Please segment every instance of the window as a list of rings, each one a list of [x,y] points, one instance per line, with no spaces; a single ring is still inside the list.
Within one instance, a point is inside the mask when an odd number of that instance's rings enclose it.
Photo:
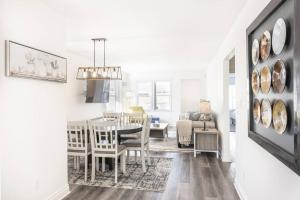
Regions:
[[[137,82],[137,103],[138,105],[143,107],[145,111],[146,110],[149,111],[154,110],[158,110],[167,111],[171,110],[171,83],[168,81],[155,81],[157,82],[149,81],[145,81],[141,82]]]
[[[155,110],[171,110],[171,89],[170,85],[171,85],[169,81],[159,81],[155,82]]]
[[[143,107],[144,110],[152,110],[153,101],[153,85],[152,87],[153,82],[151,81],[145,81],[143,82],[138,82],[137,85],[137,103],[138,105]]]
[[[120,94],[121,86],[121,82],[116,80],[112,80],[110,81],[109,96],[109,103],[106,104],[106,110],[109,112],[117,112],[121,110],[121,100],[120,102],[121,96],[121,92]]]

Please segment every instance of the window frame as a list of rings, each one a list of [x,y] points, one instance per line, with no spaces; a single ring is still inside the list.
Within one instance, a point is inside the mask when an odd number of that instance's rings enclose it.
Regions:
[[[153,84],[154,84],[153,98],[154,98],[153,110],[156,111],[164,111],[168,112],[172,111],[172,82],[169,80],[155,80]],[[157,89],[157,82],[168,82],[169,84],[169,109],[158,109],[157,106],[157,95],[156,91],[157,93],[156,87]]]
[[[153,111],[154,105],[154,84],[153,86],[154,82],[151,80],[146,80],[144,81],[137,81],[136,84],[136,103],[139,107],[140,106],[139,101],[139,84],[144,83],[151,83],[151,88],[150,92],[151,90],[150,99],[150,109],[142,108],[146,111]]]

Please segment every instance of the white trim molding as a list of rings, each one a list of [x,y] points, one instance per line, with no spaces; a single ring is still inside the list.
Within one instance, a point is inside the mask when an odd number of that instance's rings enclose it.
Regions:
[[[60,200],[62,199],[70,193],[69,186],[68,184],[66,185],[62,188],[58,190],[52,194],[47,198],[45,199],[50,200]]]
[[[241,186],[241,185],[237,179],[236,177],[234,181],[234,186],[241,200],[248,200],[247,196],[244,190]]]

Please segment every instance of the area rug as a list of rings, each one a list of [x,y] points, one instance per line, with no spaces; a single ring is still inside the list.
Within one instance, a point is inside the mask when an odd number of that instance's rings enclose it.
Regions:
[[[142,170],[142,166],[140,160],[136,163],[133,157],[130,157],[130,160],[126,167],[126,174],[121,173],[123,172],[118,171],[118,182],[116,185],[114,182],[114,170],[107,170],[104,172],[96,172],[95,182],[91,182],[91,166],[89,166],[88,179],[87,183],[84,180],[84,170],[83,165],[79,171],[73,168],[73,160],[69,158],[69,165],[68,172],[69,184],[86,185],[91,186],[108,187],[123,188],[127,189],[144,190],[162,192],[164,191],[167,183],[168,178],[172,168],[172,158],[167,158],[151,157],[151,162],[150,166],[146,161],[146,174]]]

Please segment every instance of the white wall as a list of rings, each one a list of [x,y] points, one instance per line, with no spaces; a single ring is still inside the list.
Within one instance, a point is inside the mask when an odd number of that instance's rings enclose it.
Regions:
[[[205,89],[201,87],[207,86],[202,84],[207,80],[193,79],[182,79],[181,82],[181,94],[180,92],[181,98],[181,112],[199,111],[199,107],[200,99],[205,99],[206,97],[206,87]]]
[[[86,81],[76,80],[77,68],[80,66],[85,66],[91,63],[92,59],[87,58],[76,53],[68,51],[68,73],[67,96],[67,120],[85,120],[93,118],[98,117],[106,110],[106,104],[96,103],[85,103],[85,95],[84,91],[86,90]]]
[[[248,138],[248,119],[247,114],[248,96],[246,54],[246,29],[269,2],[269,0],[250,0],[246,5],[223,43],[211,65],[208,69],[208,75],[207,79],[208,85],[208,96],[212,103],[213,110],[216,110],[219,116],[219,126],[224,135],[227,126],[223,123],[229,114],[223,111],[226,110],[225,104],[227,100],[223,98],[223,93],[228,92],[223,88],[227,81],[223,79],[223,62],[225,57],[234,49],[236,58],[236,83],[237,109],[236,113],[237,121],[237,141],[236,154],[237,152],[236,167],[237,170],[235,184],[243,195],[245,199],[252,200],[263,200],[267,199],[278,200],[286,199],[291,200],[298,200],[300,195],[300,177],[274,157],[258,145]]]
[[[171,102],[172,106],[172,111],[155,111],[147,112],[151,115],[160,117],[162,121],[166,121],[172,125],[175,125],[178,119],[181,112],[181,80],[186,79],[200,79],[200,84],[198,86],[199,91],[201,91],[201,97],[205,99],[207,97],[206,92],[207,94],[206,87],[206,75],[205,71],[201,70],[193,71],[181,71],[175,70],[171,71],[165,70],[161,66],[161,70],[153,71],[149,70],[130,72],[132,85],[132,89],[136,89],[135,82],[143,80],[164,80],[171,81],[171,87],[172,98]],[[193,96],[193,91],[190,91],[190,95]],[[146,69],[148,68],[143,68]]]
[[[67,177],[66,132],[66,84],[44,81],[6,77],[4,75],[4,40],[9,39],[60,55],[67,56],[65,52],[65,23],[62,17],[51,10],[38,0],[29,0],[25,1],[11,0],[1,0],[0,11],[0,92],[0,118],[1,150],[2,154],[1,165],[1,178],[2,182],[1,187],[2,199],[9,200],[23,199],[24,200],[38,200],[58,197],[68,192]]]

